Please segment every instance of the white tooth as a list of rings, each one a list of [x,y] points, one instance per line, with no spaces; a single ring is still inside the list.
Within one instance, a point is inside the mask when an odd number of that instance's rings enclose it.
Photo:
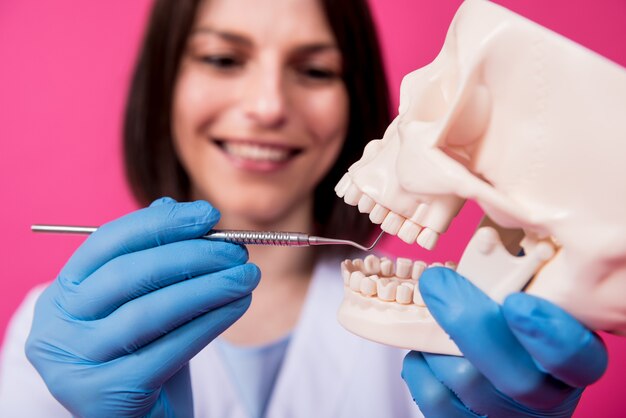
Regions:
[[[423,222],[428,212],[429,205],[425,203],[420,203],[422,204],[419,204],[414,213],[409,219],[413,222],[419,225],[423,225]]]
[[[350,186],[352,182],[349,174],[345,173],[344,175],[337,184],[334,189],[339,198],[343,198],[345,194]]]
[[[364,270],[363,270],[365,274],[371,275],[380,273],[380,259],[374,255],[370,253],[364,260]]]
[[[394,264],[391,260],[384,258],[385,259],[381,259],[380,267],[380,271],[383,276],[393,276],[394,272]]]
[[[372,198],[365,194],[363,194],[360,199],[358,203],[358,210],[362,213],[369,213],[374,207],[376,203]]]
[[[382,206],[378,204],[376,204],[369,214],[369,217],[372,223],[377,224],[381,224],[389,212],[389,210]]]
[[[404,283],[397,288],[396,297],[396,302],[403,304],[410,304],[413,299],[413,284]]]
[[[351,274],[350,279],[350,289],[356,292],[360,292],[360,286],[361,282],[365,277],[365,275],[360,271],[355,271]]]
[[[450,261],[446,261],[448,262],[445,262],[444,266],[450,269],[455,270],[456,270],[457,266],[457,263]]]
[[[360,292],[365,296],[375,296],[377,292],[377,286],[376,281],[379,277],[375,275],[374,275],[363,278],[360,283]]]
[[[418,225],[407,219],[405,220],[397,234],[400,239],[409,244],[413,244],[415,242],[418,235],[422,228],[422,227]]]
[[[410,259],[406,258],[398,258],[396,262],[396,276],[402,279],[406,279],[410,277],[411,272],[412,262]]]
[[[381,279],[377,281],[377,292],[378,296],[381,300],[388,301],[395,301],[396,295],[396,290],[399,284],[395,281],[392,281],[388,279]]]
[[[422,261],[415,261],[412,268],[411,277],[414,280],[418,280],[421,276],[423,272],[426,268],[426,264]]]
[[[403,217],[393,212],[389,212],[385,218],[381,225],[381,229],[389,234],[393,235],[397,234],[404,221]]]
[[[355,184],[351,184],[345,194],[344,199],[345,202],[350,205],[353,206],[357,205],[362,195],[362,193]]]
[[[347,259],[348,260],[344,260],[341,264],[341,273],[344,280],[344,284],[349,287],[349,282],[351,273],[354,271],[354,268],[351,260]]]
[[[364,263],[363,259],[358,259],[358,258],[352,260],[354,270],[364,271]]]
[[[419,234],[416,241],[419,245],[426,249],[431,250],[434,248],[439,238],[439,233],[429,228],[424,228]]]
[[[424,301],[419,291],[419,287],[416,283],[413,294],[413,302],[415,305],[422,306],[426,306]]]
[[[444,266],[443,263],[439,262],[434,262],[432,263],[431,263],[429,267],[442,267]]]
[[[223,148],[230,154],[243,158],[258,161],[271,161],[276,162],[284,160],[289,157],[289,153],[287,150],[263,145],[256,144],[226,143]]]

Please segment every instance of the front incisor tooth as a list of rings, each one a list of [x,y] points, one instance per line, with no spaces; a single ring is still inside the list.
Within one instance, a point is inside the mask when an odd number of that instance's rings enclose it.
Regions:
[[[345,194],[344,199],[345,203],[346,203],[352,206],[356,206],[358,203],[360,199],[363,194],[358,188],[355,184],[351,184]]]
[[[369,254],[364,260],[364,273],[368,275],[372,275],[381,273],[380,272],[380,259],[376,256],[372,254]]]
[[[422,261],[415,261],[412,268],[411,277],[414,281],[419,279],[426,268],[426,263]]]
[[[366,194],[363,194],[360,199],[358,203],[358,210],[362,213],[370,213],[376,204],[376,202]]]
[[[397,288],[396,297],[396,302],[403,304],[410,304],[413,299],[413,284],[404,283]]]
[[[355,271],[351,274],[350,279],[350,289],[356,292],[360,292],[361,281],[365,278],[365,275],[360,271]]]
[[[422,228],[422,227],[418,225],[407,219],[405,220],[397,234],[400,239],[409,244],[413,244],[414,243]]]
[[[374,207],[371,211],[369,215],[370,221],[375,224],[381,224],[389,212],[389,210],[382,206],[376,203]]]
[[[383,276],[385,276],[389,277],[394,275],[394,264],[391,260],[384,258],[385,259],[381,259],[380,267],[380,271]]]
[[[431,250],[434,248],[439,238],[439,233],[429,228],[424,228],[419,234],[416,241],[419,245],[426,249]]]
[[[416,209],[414,213],[411,217],[410,220],[415,223],[419,225],[423,225],[424,221],[425,218],[428,212],[429,205],[425,203],[421,203]]]
[[[381,225],[381,229],[389,234],[393,235],[397,234],[404,221],[403,217],[393,212],[389,212],[383,221]]]
[[[416,284],[414,289],[413,296],[413,303],[418,306],[422,306],[422,307],[426,306],[424,301],[419,290],[419,288],[418,284]]]
[[[377,281],[377,290],[378,298],[385,301],[395,301],[396,295],[396,290],[398,286],[398,282],[387,279],[381,279]]]
[[[349,174],[345,173],[344,175],[337,184],[334,189],[337,195],[341,198],[343,198],[348,189],[352,182]]]
[[[406,279],[410,277],[411,272],[412,262],[410,259],[406,258],[398,258],[396,262],[396,276],[402,279]]]
[[[348,260],[344,260],[341,264],[341,272],[344,282],[345,286],[349,286],[350,276],[354,269],[352,262],[352,260],[346,259]]]
[[[360,283],[360,291],[362,295],[370,297],[375,296],[377,292],[377,286],[376,281],[379,277],[375,275],[374,275],[363,278]]]

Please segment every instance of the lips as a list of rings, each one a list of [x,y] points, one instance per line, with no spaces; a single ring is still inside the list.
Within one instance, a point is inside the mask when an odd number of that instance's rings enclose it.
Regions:
[[[225,140],[217,138],[214,142],[229,158],[245,168],[263,170],[274,169],[282,167],[304,150],[298,147],[294,147],[258,141]]]

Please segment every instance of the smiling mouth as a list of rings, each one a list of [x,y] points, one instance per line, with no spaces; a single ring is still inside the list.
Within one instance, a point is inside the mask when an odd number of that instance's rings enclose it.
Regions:
[[[215,140],[214,142],[229,156],[235,159],[245,161],[256,163],[260,163],[279,164],[287,162],[297,155],[301,153],[304,149],[277,145],[273,145],[255,142]]]

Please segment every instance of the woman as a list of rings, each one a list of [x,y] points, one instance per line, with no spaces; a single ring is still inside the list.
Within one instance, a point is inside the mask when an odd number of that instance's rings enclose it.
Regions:
[[[354,217],[355,211],[334,198],[332,188],[349,164],[358,158],[365,142],[381,135],[388,122],[388,103],[379,53],[369,13],[363,1],[247,0],[178,1],[156,1],[131,90],[125,131],[126,163],[130,182],[139,200],[151,206],[105,225],[77,250],[54,283],[39,296],[26,352],[57,401],[76,416],[318,416],[416,416],[420,414],[399,376],[403,352],[364,341],[341,330],[334,318],[342,290],[337,253],[316,254],[311,248],[248,247],[249,254],[240,246],[197,239],[211,229],[293,230],[363,240],[372,231],[368,221]],[[467,408],[453,396],[428,399],[429,394],[443,394],[440,380],[462,395],[469,388],[456,386],[465,376],[484,383],[481,373],[466,374],[457,365],[465,360],[411,354],[404,373],[412,394],[429,413],[449,416],[447,406],[468,415],[475,398],[462,396]],[[34,404],[21,406],[22,414],[51,416],[51,397],[45,393],[35,394],[38,381],[28,382],[31,393],[45,405],[37,412]],[[495,390],[479,403],[482,411],[510,399]],[[548,400],[560,407],[581,394],[562,388],[567,397]],[[437,381],[427,373],[446,373]]]

